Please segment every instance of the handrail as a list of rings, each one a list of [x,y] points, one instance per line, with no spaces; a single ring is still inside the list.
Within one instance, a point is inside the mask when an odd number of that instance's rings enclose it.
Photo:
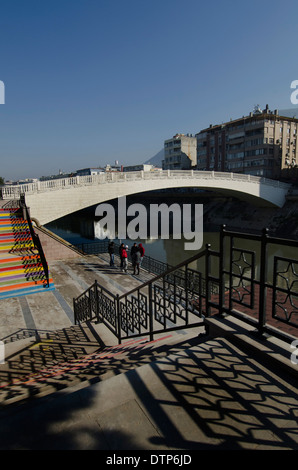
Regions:
[[[20,200],[20,207],[23,211],[24,219],[27,220],[28,225],[31,236],[35,247],[38,251],[42,264],[47,283],[48,288],[49,286],[49,271],[48,266],[40,240],[38,234],[35,233],[27,205],[26,206],[24,195],[21,195]]]
[[[173,304],[173,308],[178,308],[184,305],[185,311],[185,315],[182,326],[177,324],[174,319],[174,326],[167,327],[167,331],[203,325],[203,318],[202,309],[197,304],[197,300],[198,296],[205,297],[203,292],[201,275],[199,274],[199,285],[198,289],[189,286],[187,282],[188,276],[187,272],[195,276],[199,273],[187,266],[195,261],[212,254],[208,244],[205,250],[191,257],[175,266],[170,267],[162,273],[121,295],[113,293],[101,285],[96,281],[73,301],[75,321],[90,321],[96,317],[98,321],[101,320],[116,336],[120,344],[123,337],[121,331],[126,329],[135,328],[135,326],[129,326],[131,319],[132,309],[137,309],[136,317],[137,329],[148,321],[138,315],[146,316],[150,325],[145,328],[146,332],[139,332],[136,336],[149,334],[151,339],[156,334],[162,332],[164,327],[161,330],[153,326],[153,318],[151,314],[153,310],[153,304],[155,301],[153,297],[155,289],[162,289],[165,282],[175,290],[178,289],[180,293],[185,291],[185,299],[177,299],[173,301],[171,294],[167,292],[169,296],[168,300]],[[195,321],[190,324],[188,319],[190,314],[194,315]],[[148,289],[148,298],[145,293]],[[146,307],[141,303],[145,301]],[[211,276],[208,282],[212,282]],[[166,314],[163,321],[166,321]]]

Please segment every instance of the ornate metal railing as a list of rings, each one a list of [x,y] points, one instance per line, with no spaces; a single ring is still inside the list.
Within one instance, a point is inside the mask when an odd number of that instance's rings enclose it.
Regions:
[[[74,301],[75,322],[90,320],[103,321],[117,337],[120,343],[126,337],[148,335],[152,338],[154,334],[184,328],[182,329],[203,325],[205,317],[229,314],[242,320],[255,327],[255,331],[261,335],[268,334],[279,337],[291,343],[297,335],[298,319],[298,241],[269,237],[267,229],[260,235],[252,235],[226,231],[224,225],[221,230],[219,251],[214,251],[208,244],[202,252],[177,266],[172,267],[135,289],[122,295],[116,295],[101,286],[96,282]],[[281,248],[289,251],[291,255],[280,255]]]
[[[219,273],[220,281],[219,304],[220,312],[227,312],[255,326],[260,334],[268,334],[291,340],[291,336],[297,336],[298,318],[298,241],[278,238],[269,236],[268,230],[264,229],[261,235],[253,235],[227,231],[223,225],[221,232],[219,254],[220,252]],[[249,242],[250,248],[245,247]]]
[[[117,337],[120,343],[123,338],[144,335],[149,335],[152,339],[154,334],[185,328],[203,325],[202,307],[200,299],[203,294],[201,274],[190,267],[193,262],[205,257],[202,253],[177,266],[170,269],[127,293],[120,295],[116,295],[101,286],[96,282],[76,299],[74,299],[74,306],[75,322],[95,320],[103,322]]]

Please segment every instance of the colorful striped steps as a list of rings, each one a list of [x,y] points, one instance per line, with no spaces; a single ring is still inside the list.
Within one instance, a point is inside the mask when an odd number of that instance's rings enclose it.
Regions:
[[[0,211],[0,299],[30,294],[32,293],[43,292],[54,289],[53,281],[51,277],[48,284],[45,274],[43,266],[39,255],[34,245],[27,221],[22,218],[21,211],[16,209],[6,209],[2,208]]]

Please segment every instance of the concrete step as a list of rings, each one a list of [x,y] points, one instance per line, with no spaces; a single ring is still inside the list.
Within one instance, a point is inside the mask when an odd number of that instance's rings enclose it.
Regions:
[[[38,338],[30,338],[22,341],[19,348],[17,343],[6,345],[6,363],[0,366],[0,375],[2,379],[0,383],[0,404],[7,405],[25,400],[33,396],[38,397],[51,394],[62,388],[77,386],[84,387],[99,380],[105,380],[113,376],[166,355],[172,350],[183,348],[197,342],[199,331],[195,330],[178,334],[177,332],[160,335],[151,341],[146,338],[136,338],[126,339],[120,346],[116,339],[103,324],[96,325],[92,323],[54,332]],[[70,339],[72,335],[72,340],[65,341],[66,336]]]
[[[108,456],[113,457],[112,450],[152,450],[155,456],[166,450],[179,453],[182,449],[192,456],[191,450],[297,450],[298,444],[296,413],[297,409],[297,386],[273,370],[259,363],[227,340],[219,337],[178,349],[154,361],[138,363],[138,367],[131,368],[122,373],[84,387],[76,385],[22,406],[2,408],[0,412],[0,449],[65,450],[109,450]],[[111,365],[116,359],[110,358]]]

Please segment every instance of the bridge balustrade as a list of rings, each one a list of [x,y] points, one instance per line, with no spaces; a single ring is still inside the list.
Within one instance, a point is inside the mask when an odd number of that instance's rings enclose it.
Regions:
[[[231,179],[235,181],[249,182],[259,184],[263,184],[275,187],[284,188],[286,191],[291,185],[278,181],[246,174],[209,171],[183,170],[158,170],[148,172],[144,171],[128,172],[103,172],[96,175],[77,176],[66,178],[61,178],[52,180],[40,181],[35,182],[1,187],[2,199],[18,199],[21,194],[32,194],[40,192],[62,189],[66,189],[70,187],[77,187],[118,182],[141,180],[171,179],[188,178],[204,180],[227,180]]]

